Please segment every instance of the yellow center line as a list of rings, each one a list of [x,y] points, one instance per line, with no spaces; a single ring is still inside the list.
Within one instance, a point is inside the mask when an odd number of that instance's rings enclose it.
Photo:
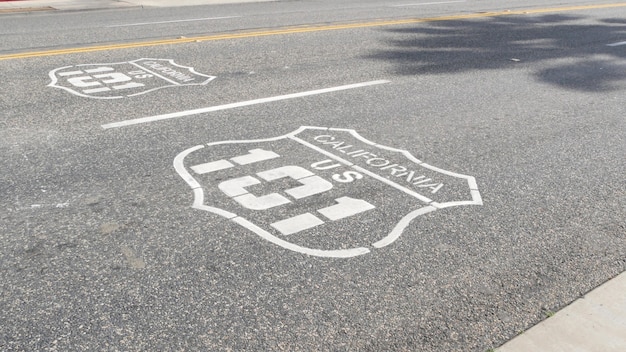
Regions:
[[[549,13],[584,10],[626,7],[626,3],[613,3],[607,4],[531,9],[510,11],[488,12],[424,18],[417,18],[393,20],[381,20],[368,22],[296,27],[287,27],[273,30],[255,31],[180,38],[106,45],[82,47],[11,54],[5,55],[0,55],[0,60],[19,59],[101,51],[156,46],[208,41],[212,41],[269,36],[302,33],[365,28],[443,21],[447,21],[502,16]]]

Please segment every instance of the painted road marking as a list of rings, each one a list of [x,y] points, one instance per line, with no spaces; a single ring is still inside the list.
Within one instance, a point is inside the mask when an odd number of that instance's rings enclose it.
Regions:
[[[459,3],[463,3],[467,1],[465,0],[460,0],[458,1],[450,1],[436,2],[418,3],[406,4],[390,5],[390,7],[411,7],[415,6],[434,5],[442,4]]]
[[[125,27],[134,26],[138,26],[158,24],[180,23],[187,22],[204,21],[217,20],[226,19],[239,18],[242,16],[225,16],[223,17],[211,17],[205,18],[189,19],[179,20],[165,21],[151,22],[133,23],[127,24],[111,25],[104,27],[107,28]]]
[[[48,72],[51,82],[48,86],[62,89],[72,94],[83,97],[98,99],[116,99],[135,96],[148,93],[159,89],[177,86],[206,85],[216,77],[203,74],[196,72],[193,67],[179,65],[169,59],[157,59],[143,58],[126,62],[89,64],[61,67]]]
[[[193,166],[192,169],[196,174],[203,174],[217,171],[234,167],[235,165],[230,162],[226,160],[217,160],[219,161],[210,162]]]
[[[260,149],[249,150],[249,154],[231,158],[230,160],[240,165],[245,165],[272,159],[279,157],[279,155],[273,152]],[[198,174],[203,174],[235,167],[235,165],[225,159],[211,162],[192,166],[193,171]]]
[[[218,111],[242,107],[266,103],[297,98],[346,90],[382,84],[391,82],[387,80],[378,80],[376,81],[365,82],[309,91],[284,95],[258,99],[203,108],[178,112],[141,118],[106,124],[100,126],[105,129],[124,127],[133,125],[183,117],[205,113]]]
[[[279,246],[303,254],[324,257],[345,258],[366,254],[394,243],[416,217],[445,208],[464,205],[483,205],[473,177],[437,168],[416,159],[408,151],[384,146],[367,140],[353,130],[308,126],[282,136],[256,140],[221,141],[193,147],[178,154],[174,160],[174,169],[192,189],[194,197],[192,208],[205,211],[221,216]],[[229,161],[254,158],[244,169]],[[293,182],[272,182],[289,177]],[[248,149],[248,154],[237,156],[243,148]],[[279,155],[271,150],[283,150]],[[374,226],[363,226],[369,222]]]
[[[332,221],[342,220],[341,219],[353,216],[366,211],[375,209],[375,206],[366,201],[359,199],[355,199],[345,196],[334,200],[339,204],[333,205],[316,211]]]
[[[324,224],[324,221],[323,221],[314,215],[310,213],[307,213],[299,215],[287,219],[272,223],[271,226],[273,227],[284,235],[290,235],[319,226]]]
[[[426,18],[419,18],[395,20],[384,20],[358,23],[338,24],[302,27],[287,27],[278,29],[258,31],[223,34],[172,39],[166,39],[142,42],[134,42],[118,44],[63,49],[0,55],[0,60],[19,59],[38,57],[103,51],[145,47],[211,41],[247,38],[326,31],[402,25],[443,21],[450,21],[514,15],[526,15],[600,9],[626,7],[626,3],[614,3],[610,4],[587,5],[550,8],[543,8],[509,11],[487,12]]]
[[[329,157],[346,165],[353,167],[356,171],[360,172],[389,185],[396,189],[416,198],[420,200],[425,203],[431,203],[434,201],[429,198],[413,191],[395,182],[392,182],[383,177],[380,176],[350,162],[332,153],[312,144],[305,141],[297,139],[297,137],[292,137],[300,143]],[[414,161],[421,165],[421,161],[415,159]],[[358,155],[356,152],[354,155]]]
[[[620,42],[609,44],[606,45],[608,46],[614,47],[617,46],[626,45],[626,41],[622,41],[624,42]]]

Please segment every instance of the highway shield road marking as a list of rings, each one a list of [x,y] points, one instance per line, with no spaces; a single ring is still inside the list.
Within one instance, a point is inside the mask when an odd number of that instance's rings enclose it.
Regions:
[[[406,150],[388,147],[369,141],[353,130],[316,127],[302,127],[292,133],[274,138],[215,142],[189,148],[176,155],[173,167],[193,191],[193,208],[221,216],[272,243],[289,250],[309,255],[323,257],[345,258],[363,255],[388,246],[396,241],[415,218],[444,208],[468,205],[482,205],[482,200],[474,177],[441,169],[418,160]]]
[[[169,59],[159,59],[144,58],[126,62],[98,64],[83,64],[58,68],[48,73],[51,79],[50,87],[60,88],[78,96],[97,99],[115,99],[135,96],[148,93],[163,88],[180,86],[205,85],[216,77],[195,72],[194,67],[182,66]]]

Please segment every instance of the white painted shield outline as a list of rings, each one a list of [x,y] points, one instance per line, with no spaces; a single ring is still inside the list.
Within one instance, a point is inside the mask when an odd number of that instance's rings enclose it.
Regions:
[[[284,139],[290,139],[302,145],[312,149],[354,169],[424,201],[428,205],[412,211],[403,217],[396,225],[389,234],[371,245],[378,249],[389,245],[398,239],[412,220],[421,215],[443,208],[466,205],[483,205],[482,199],[474,177],[460,174],[441,169],[422,162],[405,150],[384,146],[370,141],[359,135],[356,130],[307,126],[303,126],[293,132],[279,137],[254,140],[239,140],[215,142],[206,144],[207,147],[218,145],[269,142]],[[360,141],[372,146],[389,151],[400,153],[413,162],[432,171],[467,180],[472,200],[439,203],[405,188],[322,149],[295,136],[306,130],[314,130],[347,132]],[[370,249],[362,247],[338,250],[323,250],[303,247],[277,237],[247,220],[231,212],[204,204],[204,191],[202,187],[184,167],[184,161],[185,157],[197,150],[204,148],[204,144],[187,149],[175,157],[173,165],[177,172],[193,190],[194,195],[193,208],[210,212],[228,219],[249,230],[269,241],[286,249],[305,254],[322,257],[347,258],[369,253]]]
[[[144,94],[164,88],[182,86],[205,85],[217,77],[196,72],[194,68],[177,64],[171,59],[140,58],[132,61],[109,63],[81,64],[62,67],[55,69],[49,72],[49,76],[52,81],[47,86],[63,89],[75,95],[95,99],[116,99],[135,96]],[[199,83],[183,83],[185,84],[174,83],[154,88],[133,94],[119,96],[103,97],[84,94],[81,93],[68,87],[57,85],[58,81],[56,74],[56,72],[72,67],[78,67],[111,65],[131,64],[163,80],[170,81],[161,75],[135,63],[143,60],[166,61],[174,66],[182,68],[196,75],[207,78],[206,80]]]

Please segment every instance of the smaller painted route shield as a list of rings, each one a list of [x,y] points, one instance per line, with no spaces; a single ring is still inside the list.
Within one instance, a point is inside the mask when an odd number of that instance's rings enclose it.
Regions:
[[[170,87],[196,85],[205,85],[216,77],[196,72],[193,68],[179,65],[168,59],[155,59],[144,58],[133,61],[101,64],[84,64],[59,68],[51,71],[49,75],[52,81],[49,86],[63,89],[75,95],[91,98],[102,99],[114,99],[145,94],[163,88]]]
[[[355,130],[302,127],[288,135],[260,140],[215,142],[190,148],[180,153],[174,160],[175,169],[193,190],[194,198],[193,207],[222,216],[269,241],[284,248],[305,254],[324,257],[350,257],[368,253],[373,249],[383,248],[397,240],[412,220],[421,215],[447,207],[466,205],[481,205],[482,201],[474,178],[440,169],[420,161],[406,151],[380,145],[363,138]]]

